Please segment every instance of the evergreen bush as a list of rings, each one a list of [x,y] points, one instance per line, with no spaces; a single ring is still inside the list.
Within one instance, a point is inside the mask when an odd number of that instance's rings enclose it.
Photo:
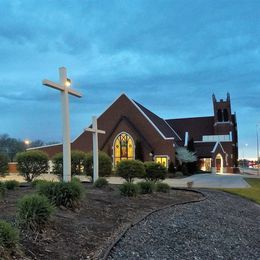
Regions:
[[[102,188],[108,186],[108,182],[105,178],[101,177],[97,179],[94,183],[94,187],[98,188]]]
[[[162,165],[158,163],[152,161],[150,162],[146,162],[144,163],[145,169],[145,173],[144,178],[148,180],[156,182],[156,181],[165,179],[167,171],[165,167]]]
[[[110,157],[104,152],[99,151],[98,155],[99,157],[99,176],[102,177],[110,176],[112,173],[112,161]],[[91,152],[92,153],[87,153],[85,165],[85,174],[89,176],[93,177],[93,153]]]
[[[7,180],[9,181],[5,181],[4,184],[5,188],[9,190],[13,190],[19,186],[19,182],[15,180]]]
[[[19,240],[19,233],[17,229],[13,227],[12,226],[12,225],[7,222],[3,220],[0,220],[0,253],[1,251],[1,247],[4,251],[7,250],[14,249],[17,247]]]
[[[121,177],[125,179],[128,182],[132,182],[134,178],[143,178],[145,174],[145,170],[144,165],[141,161],[135,160],[123,160],[119,162],[116,169],[116,174]]]
[[[71,152],[71,171],[72,175],[80,175],[84,173],[84,167],[86,162],[87,156],[87,154],[81,151],[80,151],[75,150]],[[52,158],[53,164],[53,173],[57,175],[61,178],[61,177],[63,173],[63,153],[58,153]]]
[[[17,154],[16,158],[17,162],[17,168],[20,173],[24,177],[27,182],[32,182],[34,178],[44,173],[47,173],[49,168],[48,161],[48,155],[45,153],[41,151],[25,151],[27,152],[22,152]]]
[[[168,169],[168,173],[175,173],[175,169],[173,161],[170,161]]]
[[[46,197],[41,195],[35,194],[31,195],[26,195],[21,199],[18,202],[18,212],[17,217],[19,225],[22,229],[29,229],[35,231],[39,231],[43,229],[47,225],[54,210],[53,206]]]
[[[140,182],[137,184],[139,188],[139,192],[142,194],[150,194],[154,192],[155,186],[154,182],[148,181],[142,181],[144,182]]]
[[[44,195],[50,200],[50,202],[57,206],[62,206],[68,208],[73,209],[79,206],[80,201],[82,198],[84,193],[84,189],[82,184],[78,181],[74,180],[70,182],[52,182],[40,183],[37,187],[39,194]]]
[[[0,155],[0,176],[2,177],[6,176],[7,172],[8,172],[8,159],[5,155],[1,154]]]
[[[170,191],[170,186],[166,183],[159,182],[157,183],[156,184],[156,190],[157,192],[161,192],[166,193]]]
[[[138,186],[135,184],[130,182],[126,182],[122,184],[119,187],[120,193],[121,195],[129,197],[133,197],[137,196],[138,192]]]

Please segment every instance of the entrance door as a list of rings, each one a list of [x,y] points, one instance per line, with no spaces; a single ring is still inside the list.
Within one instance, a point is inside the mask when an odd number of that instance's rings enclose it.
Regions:
[[[215,164],[216,162],[216,172],[219,173],[223,173],[223,159],[221,155],[219,153],[216,157]]]

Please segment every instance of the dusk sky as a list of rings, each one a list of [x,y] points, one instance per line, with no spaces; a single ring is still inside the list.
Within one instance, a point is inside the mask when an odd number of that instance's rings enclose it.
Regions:
[[[240,157],[242,157],[242,146],[247,157],[256,157],[256,124],[260,119],[260,0],[254,0],[211,0],[181,0],[177,1],[141,0],[66,1],[0,0],[0,107],[1,115],[0,134],[6,133],[13,137],[35,139],[60,142],[62,138],[61,125],[61,109],[60,94],[55,90],[42,86],[42,80],[46,78],[58,82],[58,67],[65,66],[68,70],[68,75],[73,81],[73,87],[83,93],[82,100],[70,96],[71,128],[72,139],[78,136],[90,123],[92,115],[99,115],[123,92],[163,118],[175,118],[213,115],[212,94],[215,93],[217,99],[226,98],[226,93],[230,92],[232,103],[232,111],[237,113],[239,137]]]

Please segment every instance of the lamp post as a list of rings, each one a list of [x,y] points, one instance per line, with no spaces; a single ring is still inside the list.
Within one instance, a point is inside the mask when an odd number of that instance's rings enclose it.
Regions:
[[[259,121],[256,125],[256,137],[257,143],[256,141],[257,149],[257,155],[256,159],[257,165],[257,172],[258,176],[260,174],[259,159],[259,138],[258,131],[260,123]]]

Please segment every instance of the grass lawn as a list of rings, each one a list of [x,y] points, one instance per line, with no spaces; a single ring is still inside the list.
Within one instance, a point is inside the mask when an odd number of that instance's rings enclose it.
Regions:
[[[222,190],[230,193],[235,194],[248,199],[257,203],[260,204],[260,179],[254,178],[244,178],[251,186],[251,188],[236,188],[222,189]]]

